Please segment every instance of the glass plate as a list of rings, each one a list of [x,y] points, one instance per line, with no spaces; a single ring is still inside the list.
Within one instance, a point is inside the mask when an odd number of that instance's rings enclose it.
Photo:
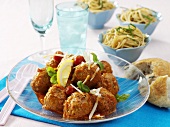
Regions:
[[[7,88],[9,92],[10,95],[13,99],[19,106],[32,113],[45,118],[53,120],[62,122],[77,123],[95,123],[113,120],[127,115],[132,113],[141,107],[147,100],[149,96],[149,91],[150,93],[149,86],[147,80],[140,70],[139,70],[134,66],[130,63],[120,58],[113,55],[97,51],[85,49],[81,49],[67,48],[63,49],[57,48],[59,49],[53,49],[47,50],[40,52],[35,53],[27,57],[14,66],[10,72],[7,79]],[[83,52],[85,52],[89,53],[93,52],[97,55],[99,60],[103,60],[107,61],[111,64],[113,72],[117,79],[120,89],[118,94],[130,94],[130,96],[126,101],[117,103],[117,111],[101,119],[83,120],[73,120],[63,119],[62,116],[53,112],[43,109],[32,89],[29,81],[22,94],[19,94],[14,88],[18,85],[20,80],[17,80],[18,83],[11,85],[10,86],[10,82],[16,78],[16,74],[18,75],[17,71],[20,68],[24,65],[31,63],[36,65],[40,68],[44,67],[47,61],[49,60],[50,56],[54,54],[54,53],[59,50],[65,52],[63,53],[79,54],[83,54]]]

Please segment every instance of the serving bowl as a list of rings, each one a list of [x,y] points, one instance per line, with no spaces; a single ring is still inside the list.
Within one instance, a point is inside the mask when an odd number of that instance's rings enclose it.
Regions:
[[[115,6],[116,7],[110,10],[106,10],[101,12],[95,13],[89,11],[89,15],[88,24],[90,28],[95,29],[102,29],[107,22],[112,18],[112,16],[117,8],[118,7],[118,3],[117,2],[113,2],[113,3]]]
[[[131,22],[125,22],[121,21],[119,17],[120,17],[120,14],[116,14],[116,17],[118,21],[121,26],[126,26],[130,24],[132,24],[139,28],[144,34],[152,35],[151,34],[153,33],[157,26],[163,18],[161,13],[157,12],[153,11],[155,12],[153,12],[157,20],[155,22],[151,23],[146,27],[146,24],[142,24]]]
[[[150,42],[151,40],[151,36],[150,38],[149,34],[145,40],[146,44],[143,46],[135,47],[131,48],[127,48],[115,49],[108,46],[102,43],[103,39],[103,34],[107,33],[105,32],[101,33],[100,33],[98,37],[98,42],[102,47],[106,53],[112,54],[124,59],[125,60],[126,60],[131,63],[137,60],[138,59],[145,48]]]
[[[68,48],[58,48],[56,49],[51,49],[35,53],[25,58],[16,64],[12,69],[9,74],[7,78],[7,87],[9,94],[16,103],[22,108],[36,115],[52,120],[61,122],[76,123],[96,123],[101,122],[108,121],[122,117],[132,113],[139,109],[140,107],[144,105],[147,100],[149,96],[149,91],[150,93],[149,86],[147,80],[141,71],[136,68],[135,66],[128,62],[118,57],[111,54],[106,53],[88,49]],[[62,115],[53,112],[48,110],[43,109],[35,94],[30,85],[30,81],[27,85],[21,95],[14,89],[12,88],[21,87],[16,85],[19,85],[17,84],[24,85],[24,81],[22,84],[21,82],[23,77],[21,75],[21,80],[17,80],[15,84],[10,84],[12,80],[16,78],[17,71],[23,66],[31,63],[36,65],[40,68],[41,68],[45,67],[46,63],[54,53],[59,50],[65,53],[78,54],[82,55],[86,52],[87,54],[92,52],[96,54],[97,55],[99,60],[104,60],[110,63],[113,70],[113,73],[117,80],[120,89],[118,94],[130,94],[130,97],[126,100],[117,104],[116,111],[113,113],[101,119],[81,120],[76,120],[66,119],[62,118]],[[121,64],[122,62],[126,63],[126,66],[120,66],[117,64],[115,64],[115,60]],[[131,68],[133,68],[133,72],[130,71]],[[20,72],[23,73],[25,72]]]

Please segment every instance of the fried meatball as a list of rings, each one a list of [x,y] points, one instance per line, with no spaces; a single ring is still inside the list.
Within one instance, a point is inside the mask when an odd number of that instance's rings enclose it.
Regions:
[[[87,78],[88,74],[90,78],[87,80],[85,84],[90,88],[94,88],[100,80],[101,75],[101,71],[99,70],[100,71],[95,71],[100,67],[96,66],[98,65],[92,64],[89,66],[88,64],[84,64],[82,65],[76,66],[75,70],[73,74],[72,80],[75,84],[79,81],[83,81],[82,82]]]
[[[72,119],[88,119],[88,115],[89,115],[92,109],[94,104],[91,99],[91,97],[88,93],[84,93],[82,94],[78,92],[74,92],[71,96],[68,97],[64,104],[63,117],[63,118]]]
[[[61,86],[55,84],[54,86],[53,84],[52,88],[51,86],[47,93],[45,97],[44,98],[44,103],[43,107],[44,109],[53,111],[57,113],[62,114],[63,112],[63,104],[67,98],[65,90],[65,88]]]
[[[101,88],[100,91],[101,97],[99,97],[98,102],[98,104],[96,112],[101,114],[102,115],[108,115],[116,111],[117,100],[116,99],[114,95],[106,89],[105,88]]]
[[[58,56],[55,56],[57,54],[64,55],[64,53],[60,51],[57,51],[54,55],[53,57],[51,57],[50,61],[46,63],[47,68],[49,66],[54,68],[58,68],[57,67],[61,61],[62,57]]]
[[[101,77],[101,82],[98,82],[97,87],[97,88],[101,87],[105,88],[109,91],[114,95],[116,95],[118,93],[119,89],[119,87],[117,81],[115,77],[112,73],[103,73],[103,75]]]
[[[58,61],[54,60],[54,58],[51,58],[49,62],[46,63],[47,68],[49,66],[53,68],[57,68],[57,67],[59,63]]]
[[[37,93],[35,91],[35,93],[37,97],[39,102],[43,105],[44,104],[44,100],[45,94]]]
[[[37,74],[36,74],[31,82],[31,84],[30,84],[32,88],[34,91],[34,92],[45,95],[46,94],[48,90],[51,85],[50,81],[50,77],[49,77],[47,72],[46,69],[47,68],[41,68],[43,69],[38,69],[38,70]]]
[[[104,73],[112,73],[112,68],[110,64],[106,61],[101,61],[104,67],[105,68],[101,71],[102,75]]]

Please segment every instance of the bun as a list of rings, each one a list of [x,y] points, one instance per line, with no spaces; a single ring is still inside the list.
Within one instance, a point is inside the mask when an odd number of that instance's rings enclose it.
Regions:
[[[149,102],[160,107],[168,107],[166,108],[170,107],[170,97],[168,97],[168,93],[170,93],[170,76],[169,78],[167,74],[166,76],[161,76],[157,77],[155,81],[151,83],[153,84],[150,85],[150,95],[148,99],[148,103]]]
[[[158,58],[148,58],[150,59],[145,59],[134,62],[133,64],[143,72],[147,79],[149,83],[150,87],[150,96],[149,94],[148,102],[149,102],[157,106],[162,107],[169,108],[170,106],[170,63],[162,59]]]
[[[145,59],[134,62],[133,64],[137,67],[142,70],[145,75],[149,74],[153,74],[155,76],[162,76],[166,75],[170,76],[170,63],[162,59],[158,58],[147,58],[149,59]]]

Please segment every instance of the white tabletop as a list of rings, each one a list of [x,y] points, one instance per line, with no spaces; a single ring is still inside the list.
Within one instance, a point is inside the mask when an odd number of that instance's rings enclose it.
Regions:
[[[30,21],[29,14],[28,4],[28,0],[0,0],[0,79],[4,77],[8,73],[14,65],[27,56],[35,52],[39,51],[40,47],[40,42],[38,33],[35,32]],[[141,55],[139,59],[150,58],[156,57],[161,58],[170,62],[170,29],[169,25],[170,21],[169,10],[170,12],[169,4],[170,6],[170,1],[168,0],[118,0],[119,5],[130,8],[136,7],[137,4],[150,8],[157,11],[161,12],[163,16],[163,20],[159,24],[155,31],[152,35],[152,41],[145,49]],[[87,35],[87,48],[104,51],[97,42],[97,35],[106,29],[119,25],[114,15],[121,10],[117,9],[111,20],[106,24],[104,29],[97,30],[93,30],[88,28]],[[39,126],[43,127],[48,126],[48,124],[27,119],[14,116],[11,115],[5,126],[12,127],[22,127],[35,126],[35,127]],[[59,39],[57,27],[56,15],[54,15],[54,19],[53,24],[46,36],[46,49],[54,48],[59,46]],[[55,0],[55,4],[61,2],[60,0]],[[68,0],[61,0],[63,1],[70,1]],[[50,124],[51,127],[55,126]]]

